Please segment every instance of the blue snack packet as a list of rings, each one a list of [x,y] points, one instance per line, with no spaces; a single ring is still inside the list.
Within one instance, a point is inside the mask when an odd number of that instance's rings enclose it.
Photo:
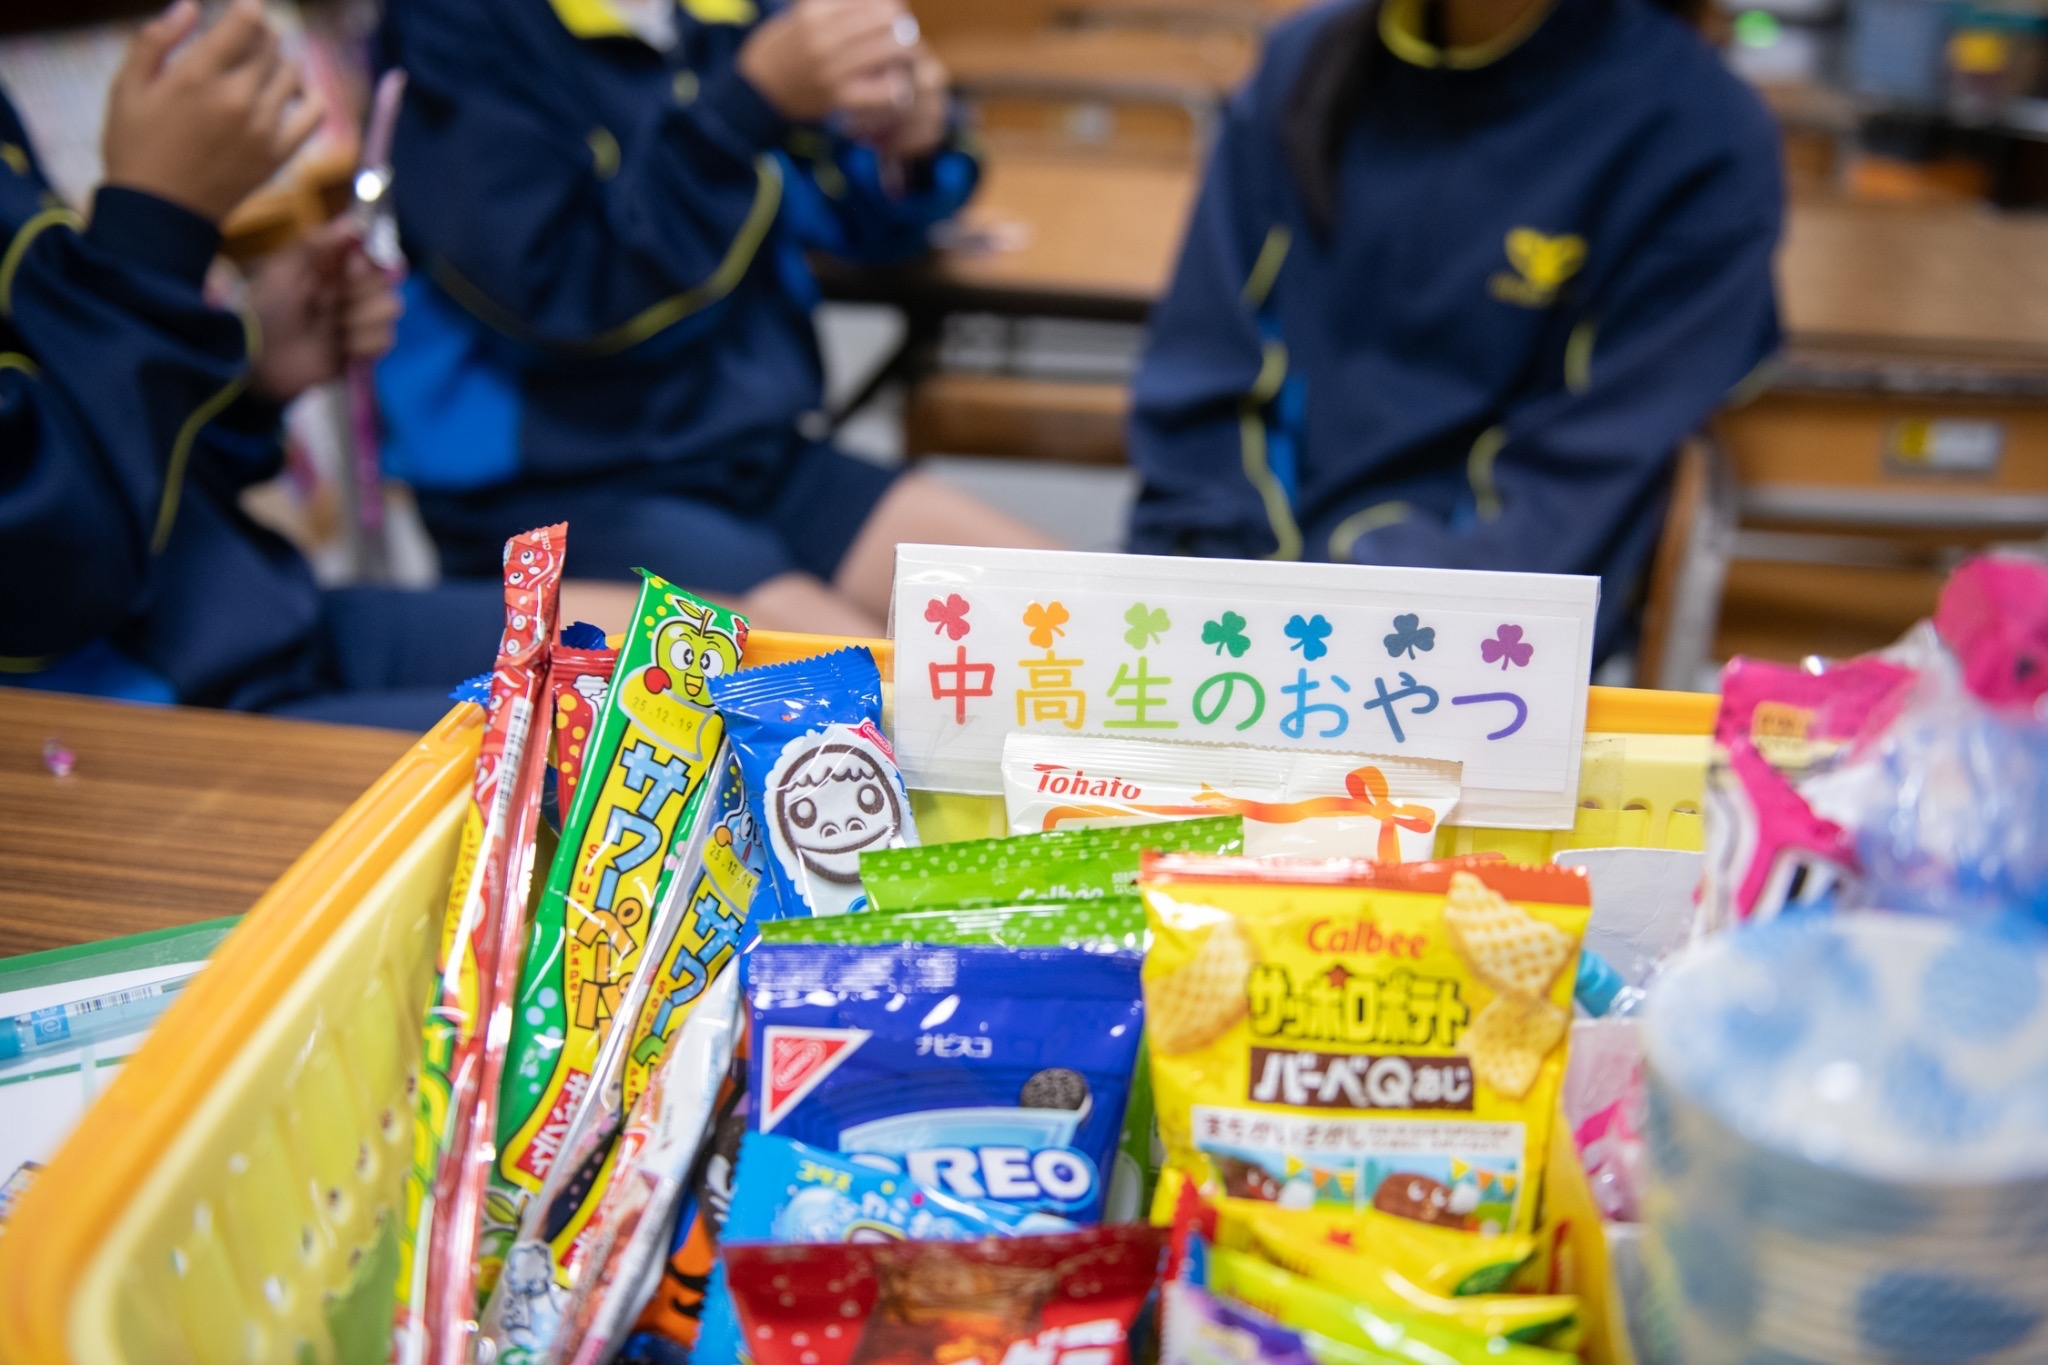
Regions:
[[[907,1239],[949,1241],[1072,1230],[1075,1224],[1057,1216],[984,1200],[968,1199],[910,1181],[899,1172],[880,1168],[873,1158],[842,1155],[778,1135],[753,1132],[744,1137],[738,1175],[723,1240],[804,1243]]]
[[[1144,1023],[1139,953],[1066,948],[879,946],[762,942],[743,959],[743,985],[751,1013],[749,1081],[755,1128],[840,1152],[882,1158],[916,1182],[964,1199],[989,1200],[1062,1215],[1084,1225],[1099,1220]]]
[[[745,778],[751,804],[771,848],[770,872],[784,916],[835,915],[865,907],[859,875],[860,854],[872,850],[912,846],[918,842],[909,800],[889,743],[881,730],[881,682],[873,658],[865,648],[851,647],[813,658],[706,678]]]
[[[898,1240],[961,1241],[1072,1230],[1073,1224],[1054,1215],[958,1197],[908,1181],[903,1175],[868,1164],[878,1159],[848,1157],[776,1135],[750,1132],[744,1139],[730,1211],[721,1236],[721,1242],[817,1243]],[[695,1358],[723,1362],[743,1359],[737,1315],[725,1285],[722,1265],[713,1272]]]

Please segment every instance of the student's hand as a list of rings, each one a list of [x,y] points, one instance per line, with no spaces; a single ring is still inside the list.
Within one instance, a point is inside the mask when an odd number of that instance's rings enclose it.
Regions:
[[[317,128],[322,114],[317,101],[302,97],[299,67],[282,56],[258,0],[234,0],[214,25],[174,53],[200,22],[196,0],[179,0],[134,38],[110,91],[103,143],[106,182],[152,193],[217,222],[278,169]]]
[[[915,22],[897,0],[801,0],[763,22],[748,38],[737,59],[740,72],[780,114],[794,121],[815,121],[837,111],[855,117],[898,116],[915,102],[911,57],[916,41]]]
[[[849,131],[857,139],[871,143],[884,155],[901,160],[916,160],[932,153],[946,137],[950,115],[950,76],[939,57],[921,43],[909,53],[909,97],[905,106],[886,115],[849,118]]]
[[[349,359],[373,359],[389,348],[401,304],[380,270],[362,254],[348,222],[338,221],[259,263],[250,275],[246,298],[262,333],[262,345],[249,379],[253,392],[282,404],[310,387],[338,377]]]

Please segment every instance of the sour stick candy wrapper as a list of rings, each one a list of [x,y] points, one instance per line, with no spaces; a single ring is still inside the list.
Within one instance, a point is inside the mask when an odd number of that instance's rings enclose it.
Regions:
[[[1213,1293],[1253,1309],[1284,1326],[1300,1332],[1313,1358],[1324,1362],[1393,1361],[1419,1365],[1570,1365],[1578,1358],[1568,1352],[1522,1343],[1500,1335],[1488,1336],[1428,1317],[1375,1308],[1345,1293],[1294,1274],[1251,1254],[1215,1247],[1204,1255],[1206,1287]]]
[[[906,1241],[821,1245],[736,1244],[723,1252],[740,1320],[757,1365],[1129,1365],[1133,1324],[1156,1280],[1163,1246],[1161,1230],[1141,1225],[1120,1225],[1059,1234],[952,1244]]]
[[[1386,862],[1420,861],[1433,857],[1437,830],[1458,805],[1461,764],[1448,761],[1088,736],[1017,733],[1005,738],[1002,763],[1005,801],[1010,830],[1018,834],[1217,815],[1242,815],[1246,853],[1253,856],[1356,857]]]
[[[650,1087],[636,1103],[616,1148],[616,1169],[591,1219],[574,1285],[562,1312],[564,1330],[559,1358],[581,1365],[598,1365],[624,1337],[661,1277],[678,1203],[702,1149],[721,1087],[743,1029],[736,970],[726,969],[714,981],[682,1027],[678,1041],[659,1064]]]
[[[486,1032],[505,982],[500,955],[515,956],[525,911],[545,758],[549,644],[552,640],[567,530],[559,524],[524,533],[506,542],[503,567],[505,626],[489,685],[489,710],[442,925],[434,995],[425,1016],[414,1124],[414,1165],[408,1173],[397,1294],[397,1339],[407,1359],[442,1358],[450,1342],[465,1342],[474,1300],[469,1273],[484,1174],[473,1157],[474,1121],[486,1084]]]
[[[605,1038],[581,1102],[569,1117],[562,1146],[538,1195],[525,1207],[513,1251],[529,1261],[536,1250],[548,1255],[558,1285],[577,1285],[598,1208],[631,1156],[616,1143],[626,1116],[640,1105],[660,1067],[668,1044],[742,944],[763,861],[737,766],[722,748],[713,780],[693,792],[644,948],[645,963],[621,995],[614,1025]],[[525,1360],[524,1350],[505,1336],[502,1320],[504,1289],[499,1290],[486,1310],[482,1330],[498,1342],[500,1360]]]
[[[864,907],[859,864],[864,852],[918,843],[910,803],[889,742],[881,730],[882,699],[879,672],[867,649],[849,648],[808,659],[768,666],[711,681],[710,691],[723,715],[745,775],[756,817],[765,830],[772,855],[769,868],[784,915],[835,915]]]
[[[745,637],[744,621],[648,574],[590,745],[527,945],[505,1076],[482,1278],[487,1289],[529,1202],[545,1181],[591,1088],[605,1040],[619,1017],[643,960],[667,879],[676,871],[671,849],[691,832],[687,817],[715,769],[724,728],[710,700],[706,681],[736,669]]]
[[[1590,908],[1589,884],[1578,869],[1485,862],[1391,866],[1352,861],[1298,862],[1166,855],[1149,857],[1141,883],[1155,940],[1144,967],[1148,1043],[1166,1164],[1155,1200],[1155,1216],[1171,1213],[1184,1181],[1208,1196],[1226,1195],[1303,1209],[1366,1209],[1467,1231],[1530,1231],[1537,1211],[1537,1182],[1565,1065],[1577,953]]]
[[[595,634],[599,642],[592,646],[559,645],[553,650],[551,670],[557,782],[556,799],[559,810],[565,814],[573,809],[575,787],[582,774],[619,652],[602,644],[602,631],[580,625],[573,628],[579,639],[586,638],[585,632]],[[564,630],[565,639],[573,632]]]

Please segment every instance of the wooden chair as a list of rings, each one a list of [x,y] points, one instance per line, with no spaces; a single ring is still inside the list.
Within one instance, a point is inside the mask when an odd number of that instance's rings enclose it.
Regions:
[[[1736,519],[1734,488],[1726,454],[1708,437],[1696,437],[1681,447],[1662,532],[1652,561],[1636,658],[1635,684],[1639,687],[1696,690],[1707,669],[1735,536]]]
[[[904,430],[906,456],[913,458],[936,454],[1008,457],[1067,464],[1119,465],[1125,462],[1124,426],[1129,406],[1128,387],[1117,383],[1039,379],[1003,374],[940,373],[913,388],[906,404]]]

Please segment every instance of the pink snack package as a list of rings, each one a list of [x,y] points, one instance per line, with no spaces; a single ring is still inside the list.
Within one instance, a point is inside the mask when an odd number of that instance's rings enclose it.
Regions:
[[[1901,713],[1917,677],[1912,669],[1876,658],[1859,658],[1814,671],[1739,657],[1726,668],[1706,791],[1706,855],[1700,891],[1700,928],[1708,933],[1746,920],[1772,918],[1789,904],[1817,900],[1858,869],[1853,838],[1841,825],[1816,813],[1802,789],[1865,751]]]
[[[1934,620],[1937,631],[1961,663],[1964,682],[1972,694],[1996,710],[2034,711],[2048,688],[2048,564],[2014,555],[1995,555],[1972,559],[1956,571],[1944,587]]]

